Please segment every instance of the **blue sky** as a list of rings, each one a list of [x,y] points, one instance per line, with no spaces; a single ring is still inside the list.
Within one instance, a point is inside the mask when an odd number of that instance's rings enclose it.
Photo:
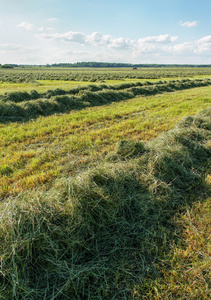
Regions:
[[[0,0],[0,63],[35,64],[41,64],[65,62],[92,61],[137,63],[146,63],[211,64],[211,0],[132,0],[128,1],[122,0],[59,0]]]

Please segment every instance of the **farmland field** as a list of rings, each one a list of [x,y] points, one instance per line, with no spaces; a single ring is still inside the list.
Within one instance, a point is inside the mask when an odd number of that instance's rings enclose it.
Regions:
[[[18,68],[10,70],[0,70],[0,227],[0,299],[207,299],[211,297],[210,273],[211,269],[210,201],[211,107],[211,68],[193,68],[99,69]]]

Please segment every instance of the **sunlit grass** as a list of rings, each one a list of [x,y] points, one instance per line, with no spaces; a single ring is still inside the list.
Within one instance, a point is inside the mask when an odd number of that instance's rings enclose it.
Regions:
[[[163,269],[163,279],[156,283],[152,289],[151,299],[210,299],[211,293],[210,281],[211,275],[211,234],[210,230],[211,224],[211,198],[198,199],[198,200],[191,209],[190,206],[182,216],[178,216],[177,220],[181,235],[179,245],[174,245],[172,251],[170,263],[168,260],[169,267]]]
[[[38,185],[49,183],[55,178],[64,174],[72,174],[84,167],[89,163],[97,163],[98,160],[114,148],[116,142],[123,139],[146,140],[157,136],[160,132],[165,131],[173,127],[175,123],[183,117],[187,115],[195,114],[201,110],[209,107],[211,102],[210,91],[210,87],[204,87],[173,93],[169,93],[152,97],[139,97],[105,106],[89,108],[79,111],[73,111],[68,114],[60,114],[47,117],[41,117],[35,120],[24,123],[10,123],[5,125],[1,124],[0,131],[1,137],[0,142],[1,150],[0,155],[2,163],[1,172],[2,176],[0,180],[1,196],[17,193],[25,189],[33,188]]]
[[[4,94],[10,92],[24,91],[28,92],[32,90],[36,90],[38,92],[44,92],[50,89],[54,89],[59,88],[64,90],[68,90],[76,86],[84,86],[89,85],[92,83],[88,81],[74,81],[54,80],[37,80],[32,82],[26,83],[20,83],[4,82],[0,82],[0,94]],[[111,85],[129,82],[144,82],[149,80],[147,79],[131,79],[127,78],[129,79],[115,80],[107,80],[103,81],[103,83]],[[156,82],[160,80],[156,79],[153,80],[153,79],[149,81],[151,81]],[[100,83],[94,83],[97,84],[102,84],[102,82],[98,82]],[[169,78],[165,79],[169,81]]]
[[[33,90],[35,90],[40,93],[48,90],[53,89],[59,88],[64,90],[68,90],[74,87],[79,86],[84,86],[92,84],[92,82],[88,81],[81,81],[61,80],[34,80],[34,81],[22,83],[4,82],[0,81],[0,95],[2,95],[9,92],[16,92],[20,91],[22,92],[24,91],[29,92]],[[121,79],[105,80],[98,82],[93,83],[96,84],[100,84],[104,83],[108,85],[120,84],[121,83],[140,82],[144,82],[149,81],[149,79],[123,78]],[[187,79],[187,77],[183,77],[182,75],[178,78],[179,77],[171,78],[162,78],[163,81]],[[211,76],[207,75],[196,75],[198,76],[189,77],[189,79],[197,78],[202,79],[208,78],[211,79]],[[159,79],[150,79],[151,80],[150,81],[155,83],[159,81],[160,81],[160,77]]]
[[[66,90],[76,86],[84,86],[90,84],[90,82],[80,81],[72,81],[52,80],[37,80],[32,82],[26,83],[20,83],[4,82],[0,82],[0,94],[4,94],[8,92],[11,92],[24,91],[28,92],[32,90],[35,90],[39,92],[44,92],[50,89],[54,89],[59,88]]]

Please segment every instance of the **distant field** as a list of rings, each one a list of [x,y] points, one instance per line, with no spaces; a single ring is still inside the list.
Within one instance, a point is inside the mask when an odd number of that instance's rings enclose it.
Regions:
[[[73,81],[51,80],[37,80],[37,81],[29,83],[20,83],[4,82],[0,82],[0,96],[2,93],[2,95],[9,92],[24,91],[28,92],[32,90],[35,90],[39,92],[44,92],[50,89],[54,89],[58,88],[66,90],[70,89],[73,87],[90,85],[90,81]],[[149,79],[132,79],[128,78],[130,79],[108,80],[104,80],[104,83],[110,85],[118,84],[128,82],[144,82],[148,80]],[[211,75],[203,75],[199,76],[195,76],[192,78],[201,78],[199,79],[207,78],[211,79]],[[169,80],[177,80],[178,78],[177,77],[169,79],[170,78],[162,78],[162,80],[168,81]],[[150,79],[150,81],[155,83],[159,81],[160,79]],[[101,84],[100,81],[99,83],[95,83],[97,84]],[[190,79],[193,77],[189,77]]]
[[[196,78],[211,78],[211,68],[143,68],[139,68],[136,70],[132,70],[132,68],[61,68],[35,68],[25,69],[18,68],[10,70],[0,70],[0,94],[3,94],[7,92],[18,91],[25,91],[36,90],[40,92],[43,92],[49,89],[54,89],[58,88],[65,89],[69,89],[73,86],[90,84],[91,81],[99,84],[103,82],[107,84],[118,84],[124,82],[144,81],[149,79],[157,81],[161,79],[164,80],[182,79],[187,78],[191,79]]]
[[[17,68],[10,70],[0,69],[0,81],[7,82],[16,82],[21,83],[34,80],[48,80],[83,81],[88,81],[93,82],[105,80],[117,80],[140,79],[150,79],[173,78],[183,78],[199,76],[211,76],[211,68],[194,67],[196,68],[137,68],[135,71],[131,68],[33,68],[25,69]]]
[[[211,299],[210,278],[211,274],[210,195],[211,85],[211,68],[163,69],[49,69],[0,70],[0,227],[0,299],[86,299],[170,299]]]

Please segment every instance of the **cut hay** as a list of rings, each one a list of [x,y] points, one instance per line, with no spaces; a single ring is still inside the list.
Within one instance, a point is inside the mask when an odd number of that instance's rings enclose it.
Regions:
[[[179,212],[183,211],[187,203],[191,204],[192,194],[199,194],[203,192],[203,178],[206,164],[210,159],[210,150],[206,145],[211,136],[210,128],[211,122],[211,110],[207,110],[194,117],[188,117],[182,120],[174,129],[147,143],[124,141],[118,144],[116,150],[113,154],[115,161],[107,157],[97,168],[88,170],[73,178],[58,180],[53,188],[47,192],[40,190],[22,194],[14,198],[5,199],[0,205],[0,243],[1,247],[0,284],[0,299],[134,299],[137,288],[143,297],[147,290],[146,279],[156,279],[159,274],[156,266],[163,257],[167,256],[170,251],[172,243],[176,243],[177,229],[174,222],[174,216]]]

